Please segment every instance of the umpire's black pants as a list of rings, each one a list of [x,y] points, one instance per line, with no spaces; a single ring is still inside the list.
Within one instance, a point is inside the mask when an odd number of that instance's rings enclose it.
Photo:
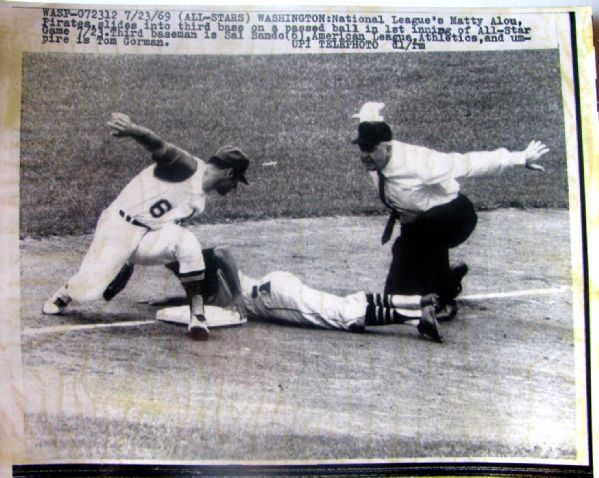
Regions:
[[[443,301],[454,297],[456,292],[449,273],[449,250],[463,243],[473,231],[477,222],[477,216],[471,201],[460,193],[457,198],[448,203],[433,208],[419,215],[414,222],[401,225],[401,234],[394,243],[392,250],[393,257],[385,285],[385,294],[419,294],[438,293]]]

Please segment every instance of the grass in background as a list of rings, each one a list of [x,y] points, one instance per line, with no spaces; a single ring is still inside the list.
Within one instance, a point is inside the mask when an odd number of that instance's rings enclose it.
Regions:
[[[170,56],[54,54],[26,54],[23,59],[23,94],[21,130],[21,235],[73,234],[92,231],[100,213],[134,175],[151,162],[148,153],[130,139],[112,138],[106,125],[112,111],[122,111],[170,141],[206,159],[220,146],[227,143],[241,146],[254,160],[248,175],[251,184],[224,198],[210,198],[204,219],[208,222],[275,217],[295,217],[377,213],[385,211],[369,178],[359,163],[358,148],[349,142],[356,136],[357,121],[350,118],[366,100],[386,102],[384,113],[397,139],[446,151],[488,150],[503,147],[522,150],[532,138],[545,142],[552,151],[545,157],[546,175],[516,168],[499,178],[464,180],[463,189],[481,210],[505,206],[567,208],[567,180],[558,50],[518,52],[252,56]],[[261,166],[276,161],[276,166]]]

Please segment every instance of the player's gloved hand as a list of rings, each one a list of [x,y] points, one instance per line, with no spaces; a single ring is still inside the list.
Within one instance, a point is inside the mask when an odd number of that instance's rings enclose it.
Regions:
[[[532,140],[524,151],[525,157],[525,167],[532,170],[545,171],[544,167],[541,165],[536,163],[542,156],[549,152],[549,148],[544,144],[538,141]]]
[[[436,311],[440,308],[439,294],[432,293],[422,296],[420,303],[421,307],[432,306],[433,306]]]

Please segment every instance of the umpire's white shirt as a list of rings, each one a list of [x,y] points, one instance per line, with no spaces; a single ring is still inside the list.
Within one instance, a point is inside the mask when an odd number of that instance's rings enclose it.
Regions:
[[[421,212],[449,202],[457,197],[460,187],[456,179],[475,176],[498,175],[512,166],[525,164],[524,152],[511,152],[503,148],[493,151],[462,153],[446,153],[438,152],[422,146],[412,145],[393,140],[390,160],[381,172],[385,178],[385,197],[388,203],[399,212]],[[379,181],[377,172],[371,172],[372,178],[378,190]]]

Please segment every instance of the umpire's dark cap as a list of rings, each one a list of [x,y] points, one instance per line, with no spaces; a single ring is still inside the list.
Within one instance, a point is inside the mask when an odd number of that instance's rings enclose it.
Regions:
[[[378,121],[372,122],[361,122],[358,127],[358,137],[352,141],[353,144],[357,144],[361,150],[368,151],[372,151],[376,145],[382,142],[391,141],[392,139],[392,133],[390,127],[386,122]]]
[[[234,146],[227,145],[222,147],[210,158],[210,162],[217,164],[220,168],[232,168],[235,174],[235,178],[239,181],[247,185],[248,183],[245,174],[250,162],[249,157],[240,149]]]

